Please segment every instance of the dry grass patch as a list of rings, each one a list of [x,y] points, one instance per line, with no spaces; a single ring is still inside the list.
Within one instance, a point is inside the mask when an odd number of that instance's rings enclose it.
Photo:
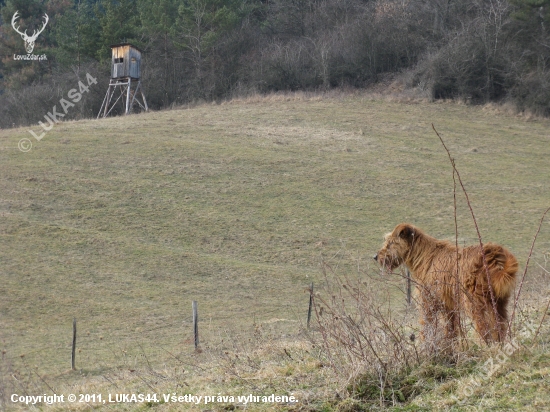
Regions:
[[[171,110],[96,121],[88,120],[57,124],[28,154],[17,150],[17,141],[29,135],[26,129],[0,130],[0,346],[3,353],[2,382],[31,391],[90,386],[112,390],[151,389],[131,369],[156,385],[176,391],[203,390],[214,375],[202,374],[192,355],[191,300],[198,300],[204,353],[195,359],[208,363],[206,347],[220,348],[225,331],[253,339],[253,325],[264,324],[264,335],[275,341],[294,339],[304,322],[309,297],[303,290],[324,280],[319,264],[320,244],[325,256],[341,255],[340,273],[363,273],[380,241],[380,234],[400,221],[412,221],[439,238],[453,238],[452,175],[445,156],[429,126],[433,122],[445,136],[465,179],[483,235],[506,246],[523,262],[541,211],[548,206],[546,186],[549,169],[548,121],[526,121],[455,104],[401,104],[359,95],[304,97],[296,95]],[[459,237],[469,244],[476,236],[465,208],[459,207]],[[72,319],[77,317],[79,331],[76,373],[69,372]],[[544,223],[534,259],[540,263],[550,248],[548,224]],[[312,400],[323,393],[322,374],[310,373],[312,393],[302,395]],[[250,374],[261,376],[296,374],[283,365],[280,371],[274,365]],[[174,357],[193,360],[193,369],[180,365]],[[150,367],[167,380],[148,373]],[[177,386],[181,378],[191,386]],[[187,372],[169,372],[180,367]],[[284,388],[295,386],[290,379]]]

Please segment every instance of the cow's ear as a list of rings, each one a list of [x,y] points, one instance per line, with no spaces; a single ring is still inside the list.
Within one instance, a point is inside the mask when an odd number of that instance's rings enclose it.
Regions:
[[[414,238],[415,234],[415,232],[414,227],[413,227],[409,225],[405,225],[402,229],[399,234],[399,238],[400,237],[406,240],[410,241]]]

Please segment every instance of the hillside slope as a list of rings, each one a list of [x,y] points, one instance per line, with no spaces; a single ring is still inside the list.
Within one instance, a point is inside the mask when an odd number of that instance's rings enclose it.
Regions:
[[[26,129],[0,130],[0,330],[1,362],[0,389],[4,406],[15,407],[9,400],[12,393],[37,394],[74,391],[88,393],[170,392],[204,394],[296,393],[302,406],[336,408],[335,393],[342,390],[341,382],[319,362],[319,355],[304,336],[309,284],[323,290],[322,257],[332,263],[338,275],[361,276],[377,272],[370,259],[387,231],[406,220],[441,238],[454,239],[452,168],[430,124],[437,126],[455,158],[476,214],[484,240],[505,244],[524,266],[542,212],[549,206],[548,181],[550,171],[549,121],[532,121],[456,104],[399,103],[360,96],[280,95],[115,118],[59,123],[26,153],[17,149],[20,138],[32,138]],[[517,380],[497,377],[492,392],[476,388],[476,397],[498,402],[537,405],[548,383],[547,325],[542,343],[535,353],[520,352],[527,366],[517,360]],[[541,273],[550,254],[550,226],[545,221],[537,242],[530,274]],[[448,386],[436,382],[434,391],[411,402],[411,411],[449,403]],[[469,244],[478,241],[467,207],[460,194],[458,212],[459,242]],[[389,290],[396,308],[404,304],[402,279],[389,279],[379,287]],[[198,301],[202,353],[194,353],[191,303]],[[548,283],[546,278],[530,285],[539,320],[545,303],[537,297]],[[73,317],[78,325],[76,371],[70,371]],[[129,405],[118,403],[106,407],[133,410]],[[165,403],[157,411],[178,407]],[[69,405],[53,407],[64,411]],[[86,409],[86,404],[70,407]]]

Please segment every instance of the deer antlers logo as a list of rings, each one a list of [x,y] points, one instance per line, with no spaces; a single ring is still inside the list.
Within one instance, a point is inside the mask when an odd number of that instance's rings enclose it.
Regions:
[[[34,30],[33,35],[28,37],[26,30],[23,32],[19,31],[19,26],[16,27],[16,22],[19,17],[17,10],[12,19],[12,25],[15,31],[20,34],[25,43],[25,46],[27,53],[31,54],[34,48],[35,42],[38,36],[45,28],[49,20],[48,16],[45,12],[44,17],[44,22],[42,28],[38,30]]]

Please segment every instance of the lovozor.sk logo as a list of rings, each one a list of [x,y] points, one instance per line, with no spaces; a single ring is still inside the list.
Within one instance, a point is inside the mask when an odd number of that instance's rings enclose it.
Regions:
[[[20,16],[18,14],[17,10],[12,17],[12,26],[17,33],[20,34],[25,43],[25,48],[28,54],[31,55],[33,51],[37,37],[42,33],[46,26],[49,20],[48,16],[45,12],[43,18],[44,20],[42,28],[38,30],[34,30],[31,36],[28,35],[26,29],[24,33],[19,30],[19,24],[16,28],[16,22]],[[35,59],[34,58],[24,59],[27,60],[43,60],[39,58]]]

